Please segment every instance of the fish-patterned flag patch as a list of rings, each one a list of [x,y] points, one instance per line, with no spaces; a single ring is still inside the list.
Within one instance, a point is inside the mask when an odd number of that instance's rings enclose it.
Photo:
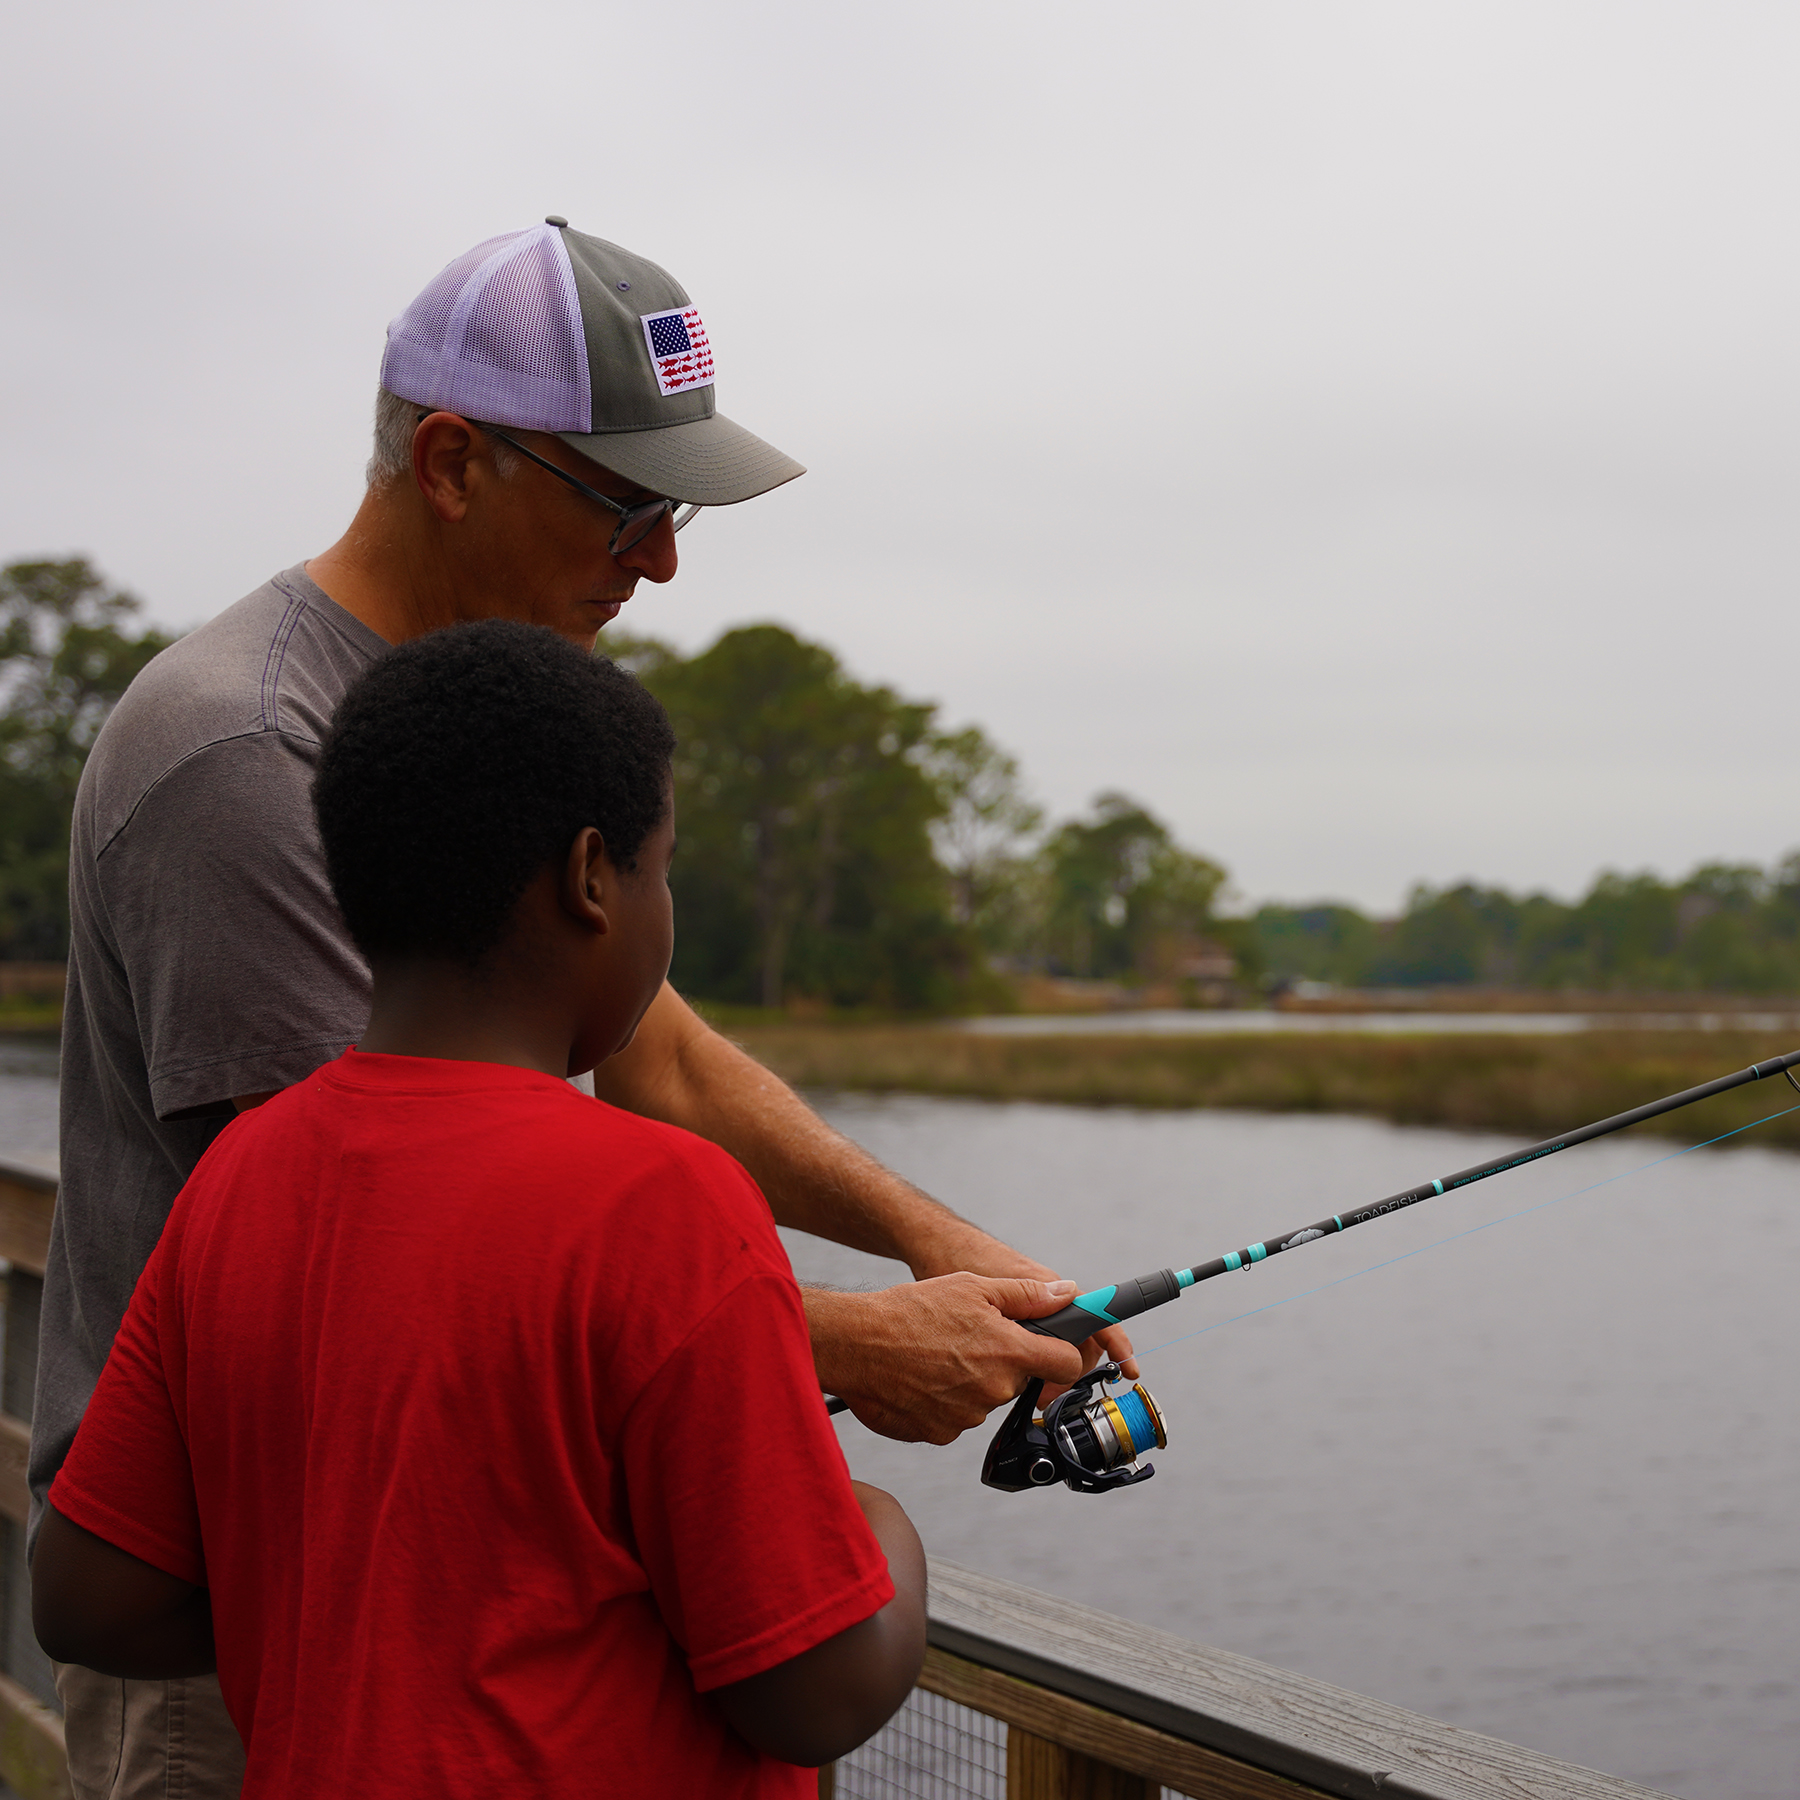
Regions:
[[[714,367],[708,338],[697,309],[691,306],[640,316],[662,397],[713,383]]]

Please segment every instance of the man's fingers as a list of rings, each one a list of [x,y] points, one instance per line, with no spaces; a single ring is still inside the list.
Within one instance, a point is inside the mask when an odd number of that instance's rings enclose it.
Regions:
[[[990,1279],[987,1286],[995,1292],[995,1303],[1007,1317],[1018,1320],[1046,1317],[1065,1308],[1078,1290],[1074,1282],[1066,1280],[1042,1282],[1020,1279]],[[1104,1359],[1118,1363],[1125,1378],[1136,1380],[1139,1373],[1129,1337],[1122,1326],[1111,1326],[1097,1333],[1080,1345],[1080,1369],[1075,1373],[1086,1373]],[[1047,1379],[1065,1381],[1073,1377],[1065,1373],[1066,1359],[1058,1359],[1059,1367]]]
[[[852,1415],[865,1427],[878,1434],[899,1442],[924,1442],[942,1446],[953,1442],[967,1426],[981,1422],[985,1414],[966,1420],[952,1420],[939,1411],[904,1412],[873,1401],[859,1401],[851,1404]]]
[[[1043,1281],[1015,1278],[987,1278],[986,1283],[995,1303],[1008,1318],[1019,1320],[1042,1318],[1063,1310],[1078,1292],[1076,1283],[1065,1279]],[[1099,1331],[1081,1345],[1083,1373],[1104,1359],[1119,1363],[1125,1376],[1136,1380],[1138,1373],[1130,1339],[1122,1326],[1112,1326]]]
[[[984,1285],[992,1302],[1006,1317],[1017,1320],[1046,1317],[1065,1308],[1078,1292],[1075,1282],[1067,1280],[1045,1281],[1021,1278],[983,1278]]]
[[[1123,1326],[1113,1326],[1099,1333],[1084,1349],[1096,1348],[1105,1359],[1118,1363],[1125,1377],[1135,1380],[1139,1374],[1130,1339]]]
[[[1075,1283],[1067,1280],[1038,1281],[1028,1279],[988,1278],[983,1282],[991,1301],[1005,1317],[1017,1321],[1045,1317],[1063,1310],[1078,1291]],[[1025,1375],[1065,1384],[1081,1374],[1080,1351],[1062,1340],[1038,1334],[1020,1333],[1020,1365]]]

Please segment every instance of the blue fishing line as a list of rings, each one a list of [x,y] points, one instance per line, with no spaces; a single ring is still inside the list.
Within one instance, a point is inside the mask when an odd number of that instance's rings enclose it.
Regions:
[[[1116,1403],[1127,1427],[1135,1456],[1141,1456],[1146,1449],[1156,1447],[1155,1426],[1148,1407],[1139,1391],[1134,1386],[1116,1397]]]
[[[1644,1172],[1799,1110],[1799,1104],[1655,1159],[1632,1170],[1624,1171],[1583,1187],[1484,1222],[1316,1286],[1204,1326],[1146,1350],[1133,1353],[1138,1359],[1322,1292],[1505,1223],[1522,1218]]]

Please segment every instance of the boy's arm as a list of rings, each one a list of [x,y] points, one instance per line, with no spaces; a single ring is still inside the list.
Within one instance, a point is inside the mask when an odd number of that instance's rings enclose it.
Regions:
[[[778,1077],[706,1025],[666,984],[645,1017],[630,1048],[595,1070],[596,1094],[615,1105],[692,1131],[729,1151],[757,1179],[778,1223],[908,1264],[919,1285],[872,1294],[804,1292],[819,1381],[851,1402],[858,1416],[883,1434],[905,1440],[945,1441],[946,1426],[964,1429],[1014,1397],[1038,1368],[1042,1342],[1018,1331],[980,1284],[945,1286],[928,1279],[963,1271],[988,1277],[1054,1280],[1054,1271],[1010,1248],[901,1179],[828,1125]],[[1090,1367],[1101,1352],[1122,1362],[1131,1356],[1129,1338],[1116,1326],[1087,1342],[1082,1363]]]
[[[714,1691],[729,1725],[752,1746],[784,1762],[813,1767],[836,1760],[866,1741],[898,1710],[918,1678],[926,1647],[926,1563],[918,1535],[897,1501],[883,1490],[854,1481],[855,1496],[886,1557],[896,1597],[870,1617],[780,1665]]]
[[[46,1509],[31,1568],[33,1627],[41,1647],[54,1661],[76,1664],[113,1677],[158,1679],[212,1672],[216,1666],[209,1593],[143,1561],[70,1521],[51,1504]]]

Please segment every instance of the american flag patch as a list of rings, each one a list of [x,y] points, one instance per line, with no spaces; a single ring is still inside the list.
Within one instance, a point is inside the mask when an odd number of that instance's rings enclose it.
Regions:
[[[714,367],[708,337],[697,310],[691,306],[640,316],[662,397],[714,383]]]

